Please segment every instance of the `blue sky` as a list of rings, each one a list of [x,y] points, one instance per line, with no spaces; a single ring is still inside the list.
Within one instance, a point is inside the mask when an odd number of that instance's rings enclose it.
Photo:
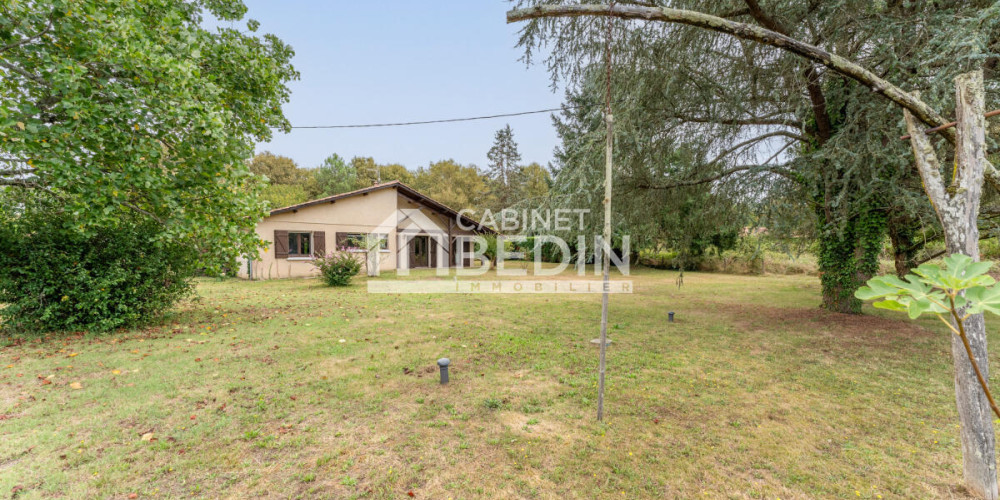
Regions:
[[[527,67],[519,59],[522,52],[515,47],[518,27],[504,23],[509,4],[503,0],[393,1],[378,2],[295,0],[247,0],[248,16],[261,22],[259,33],[273,33],[293,47],[296,53],[293,62],[302,79],[291,84],[291,101],[283,109],[294,126],[409,121],[496,114],[559,107],[563,92],[551,92],[548,75],[542,66]],[[400,163],[412,170],[436,160],[452,158],[459,162],[485,167],[495,131],[510,122],[524,162],[548,163],[558,142],[548,113],[472,122],[388,128],[325,130],[294,130],[288,134],[276,134],[271,143],[261,143],[256,148],[291,157],[304,167],[316,166],[331,152],[345,157],[372,156],[379,163]]]

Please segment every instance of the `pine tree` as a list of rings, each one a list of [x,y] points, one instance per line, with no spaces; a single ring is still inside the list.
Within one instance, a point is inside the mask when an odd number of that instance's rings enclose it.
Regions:
[[[520,168],[518,164],[521,159],[511,128],[509,124],[496,132],[494,143],[488,153],[489,166],[487,174],[493,184],[492,193],[496,203],[496,208],[507,208],[514,199],[514,182]]]

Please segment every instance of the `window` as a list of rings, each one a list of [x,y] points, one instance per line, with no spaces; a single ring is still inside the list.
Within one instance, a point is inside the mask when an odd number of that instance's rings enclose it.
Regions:
[[[338,233],[337,247],[352,252],[364,252],[366,249],[366,239],[369,235],[365,233]],[[371,233],[370,237],[379,239],[379,243],[378,248],[382,251],[388,251],[388,235],[384,233]]]
[[[289,242],[288,247],[288,253],[289,257],[310,257],[312,249],[311,233],[307,232],[288,232],[288,238]]]

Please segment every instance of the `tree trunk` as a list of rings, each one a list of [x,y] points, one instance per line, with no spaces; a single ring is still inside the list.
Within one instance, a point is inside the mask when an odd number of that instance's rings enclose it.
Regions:
[[[985,165],[985,130],[983,72],[979,71],[956,77],[956,110],[957,120],[955,161],[956,165],[950,185],[946,188],[941,176],[940,163],[929,140],[910,112],[903,112],[911,137],[911,143],[924,186],[943,227],[947,252],[965,254],[979,261],[979,235],[977,222]],[[966,486],[973,494],[991,500],[998,498],[995,444],[991,410],[984,392],[980,386],[960,338],[952,334],[952,348],[957,408],[961,423],[961,438]],[[987,339],[983,314],[976,314],[965,320],[965,330],[976,361],[988,381]]]
[[[853,293],[878,271],[878,258],[884,236],[884,228],[885,217],[883,213],[863,206],[849,207],[857,213],[848,217],[843,223],[828,217],[826,209],[820,207],[818,215],[822,229],[819,238],[819,262],[824,308],[836,312],[860,315],[862,303]]]
[[[918,265],[916,255],[923,245],[918,243],[918,239],[920,228],[919,220],[913,217],[903,209],[891,209],[887,216],[887,227],[893,254],[895,271],[898,277],[902,278]]]

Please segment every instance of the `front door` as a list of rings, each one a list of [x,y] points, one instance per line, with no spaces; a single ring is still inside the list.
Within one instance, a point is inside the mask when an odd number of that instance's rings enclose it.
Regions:
[[[415,268],[428,267],[430,262],[429,249],[429,236],[414,236],[409,243],[409,268]]]

